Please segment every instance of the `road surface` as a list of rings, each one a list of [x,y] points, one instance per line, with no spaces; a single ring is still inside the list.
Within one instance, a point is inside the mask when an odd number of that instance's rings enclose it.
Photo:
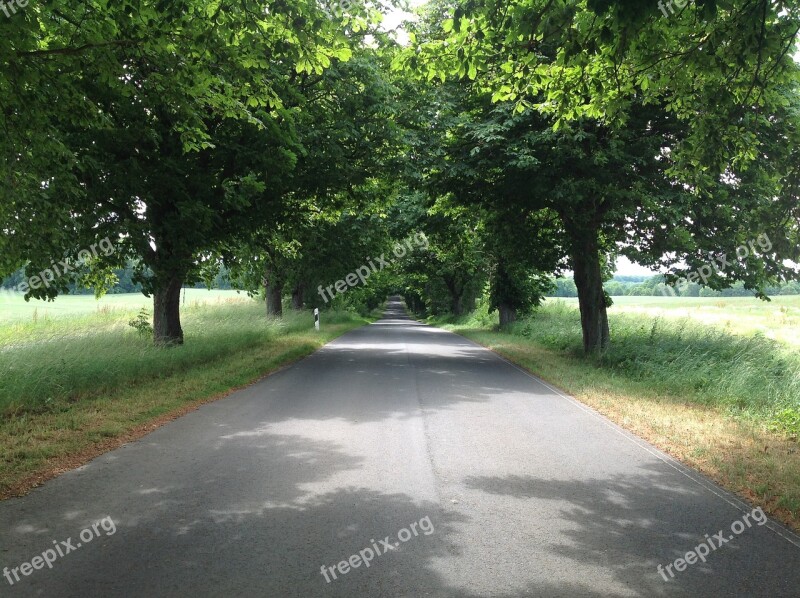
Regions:
[[[0,566],[5,567],[0,596],[100,596],[417,597],[800,596],[800,539],[778,524],[766,520],[714,484],[490,352],[458,336],[410,321],[395,301],[383,320],[341,337],[317,353],[251,387],[202,408],[47,484],[25,497],[0,503]]]

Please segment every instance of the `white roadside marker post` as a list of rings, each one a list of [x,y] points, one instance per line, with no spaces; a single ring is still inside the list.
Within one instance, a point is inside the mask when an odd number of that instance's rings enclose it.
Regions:
[[[315,320],[315,328],[318,332],[320,329],[319,309],[315,308],[314,312]]]

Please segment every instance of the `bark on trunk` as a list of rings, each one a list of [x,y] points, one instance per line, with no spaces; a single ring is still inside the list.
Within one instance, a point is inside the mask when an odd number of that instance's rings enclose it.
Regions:
[[[516,310],[511,305],[507,304],[500,304],[498,307],[500,323],[500,327],[504,328],[516,321]]]
[[[292,305],[293,309],[298,310],[302,310],[304,305],[304,289],[302,285],[297,285],[292,292]]]
[[[454,279],[449,278],[445,278],[445,285],[449,292],[451,299],[451,313],[457,316],[464,314],[463,297],[464,293],[463,288],[460,288]]]
[[[176,276],[170,279],[166,286],[155,290],[154,295],[154,316],[153,320],[154,340],[155,344],[161,346],[181,345],[185,341],[180,320],[180,298],[182,283],[182,279]]]
[[[464,313],[463,304],[463,296],[459,295],[452,295],[451,309],[453,314],[459,316]]]
[[[273,271],[267,271],[265,278],[265,290],[267,314],[274,317],[282,317],[282,300],[283,284],[278,278]]]
[[[603,291],[602,272],[600,264],[600,254],[596,234],[590,234],[574,244],[575,249],[572,256],[574,265],[574,279],[578,292],[583,338],[584,350],[587,354],[599,351],[608,347],[610,337],[605,296]]]

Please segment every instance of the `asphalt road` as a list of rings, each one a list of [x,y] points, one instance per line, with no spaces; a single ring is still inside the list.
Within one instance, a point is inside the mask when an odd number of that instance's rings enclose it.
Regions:
[[[493,354],[453,334],[410,321],[396,302],[383,320],[340,338],[319,352],[249,388],[204,407],[39,488],[26,497],[0,503],[0,564],[14,583],[0,577],[0,596],[176,596],[341,597],[622,596],[800,596],[800,539],[776,523],[762,519],[733,496],[569,398],[562,395]],[[697,548],[706,562],[672,564],[707,539],[716,547]]]

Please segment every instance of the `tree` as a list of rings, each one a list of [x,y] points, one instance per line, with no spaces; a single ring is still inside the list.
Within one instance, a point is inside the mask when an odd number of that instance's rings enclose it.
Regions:
[[[480,1],[440,0],[426,6],[425,21],[411,37],[411,47],[396,60],[399,67],[422,70],[427,79],[469,78],[499,101],[513,102],[517,110],[533,109],[553,117],[552,126],[556,129],[568,121],[597,120],[610,127],[625,122],[638,104],[661,106],[688,127],[686,141],[677,148],[676,164],[686,173],[713,164],[722,170],[732,159],[736,164],[754,160],[752,128],[769,121],[772,110],[784,103],[782,88],[795,80],[797,68],[792,57],[800,28],[800,10],[791,3],[766,0],[702,0],[686,3],[677,11],[673,3],[659,0],[486,0]]]
[[[4,104],[0,117],[6,134],[1,147],[0,272],[8,273],[27,263],[35,271],[45,268],[56,258],[75,253],[104,237],[112,239],[119,250],[93,264],[98,273],[123,265],[130,258],[138,264],[137,280],[154,299],[154,328],[156,344],[182,344],[178,294],[183,283],[196,280],[210,254],[231,235],[254,229],[273,216],[287,190],[285,176],[293,169],[298,149],[291,130],[298,113],[292,103],[310,88],[333,62],[350,59],[352,42],[347,33],[365,35],[369,19],[364,10],[334,22],[312,4],[285,0],[265,11],[262,4],[249,1],[228,5],[185,0],[171,3],[50,3],[25,10],[13,26],[4,20],[0,27],[15,30],[0,43],[0,83]],[[72,277],[63,276],[46,287],[29,290],[27,297],[52,298],[67,289]]]
[[[754,230],[769,230],[780,242],[766,259],[749,259],[709,282],[721,288],[740,280],[757,291],[776,277],[797,276],[782,260],[796,258],[798,249],[785,241],[797,238],[796,177],[785,139],[795,136],[797,118],[788,106],[796,105],[797,67],[786,53],[794,42],[798,15],[759,1],[713,14],[702,24],[700,41],[687,20],[668,24],[654,17],[652,3],[624,16],[609,3],[541,2],[436,3],[397,65],[419,69],[429,79],[461,78],[473,81],[462,93],[490,93],[499,107],[475,112],[446,136],[448,159],[465,177],[459,201],[482,201],[488,187],[505,202],[534,212],[545,210],[557,213],[579,297],[585,351],[601,351],[610,342],[606,309],[611,299],[602,291],[610,259],[619,252],[649,266],[687,264],[696,268],[726,245],[740,241]],[[677,69],[661,77],[652,61],[658,39],[668,49],[662,58]],[[760,7],[757,29],[743,15],[753,16],[753,5]],[[433,25],[443,12],[448,15],[439,31]],[[723,31],[737,35],[731,42],[720,36]],[[494,178],[483,176],[494,163]],[[753,161],[761,153],[767,163]],[[755,49],[745,47],[757,39]]]
[[[408,228],[425,233],[428,243],[427,248],[421,248],[408,256],[403,263],[404,273],[416,282],[416,286],[426,298],[426,307],[434,313],[448,312],[458,316],[474,309],[475,300],[482,290],[488,270],[482,235],[482,222],[477,214],[461,206],[451,204],[444,197],[434,203],[425,194],[413,193],[395,206],[394,211],[413,214],[409,220],[414,223]]]
[[[482,241],[489,265],[489,312],[498,311],[500,327],[504,328],[516,321],[517,317],[531,313],[554,287],[550,273],[560,272],[563,265],[559,236],[561,232],[554,214],[543,211],[531,213],[516,206],[504,210],[501,193],[490,193],[482,201]],[[458,180],[452,180],[453,185],[459,186]]]
[[[294,118],[293,137],[298,148],[293,154],[292,170],[287,175],[289,193],[284,196],[282,209],[253,233],[250,229],[236,236],[224,251],[225,261],[233,268],[240,283],[252,293],[264,285],[268,315],[281,315],[281,299],[287,286],[291,289],[294,307],[301,308],[313,280],[336,281],[338,272],[343,276],[364,263],[382,234],[372,217],[393,195],[393,184],[389,178],[390,165],[399,140],[399,134],[392,122],[395,89],[384,74],[388,62],[382,44],[389,43],[379,38],[379,47],[354,47],[351,59],[346,63],[334,64],[321,75],[306,95],[296,98],[299,111]]]

